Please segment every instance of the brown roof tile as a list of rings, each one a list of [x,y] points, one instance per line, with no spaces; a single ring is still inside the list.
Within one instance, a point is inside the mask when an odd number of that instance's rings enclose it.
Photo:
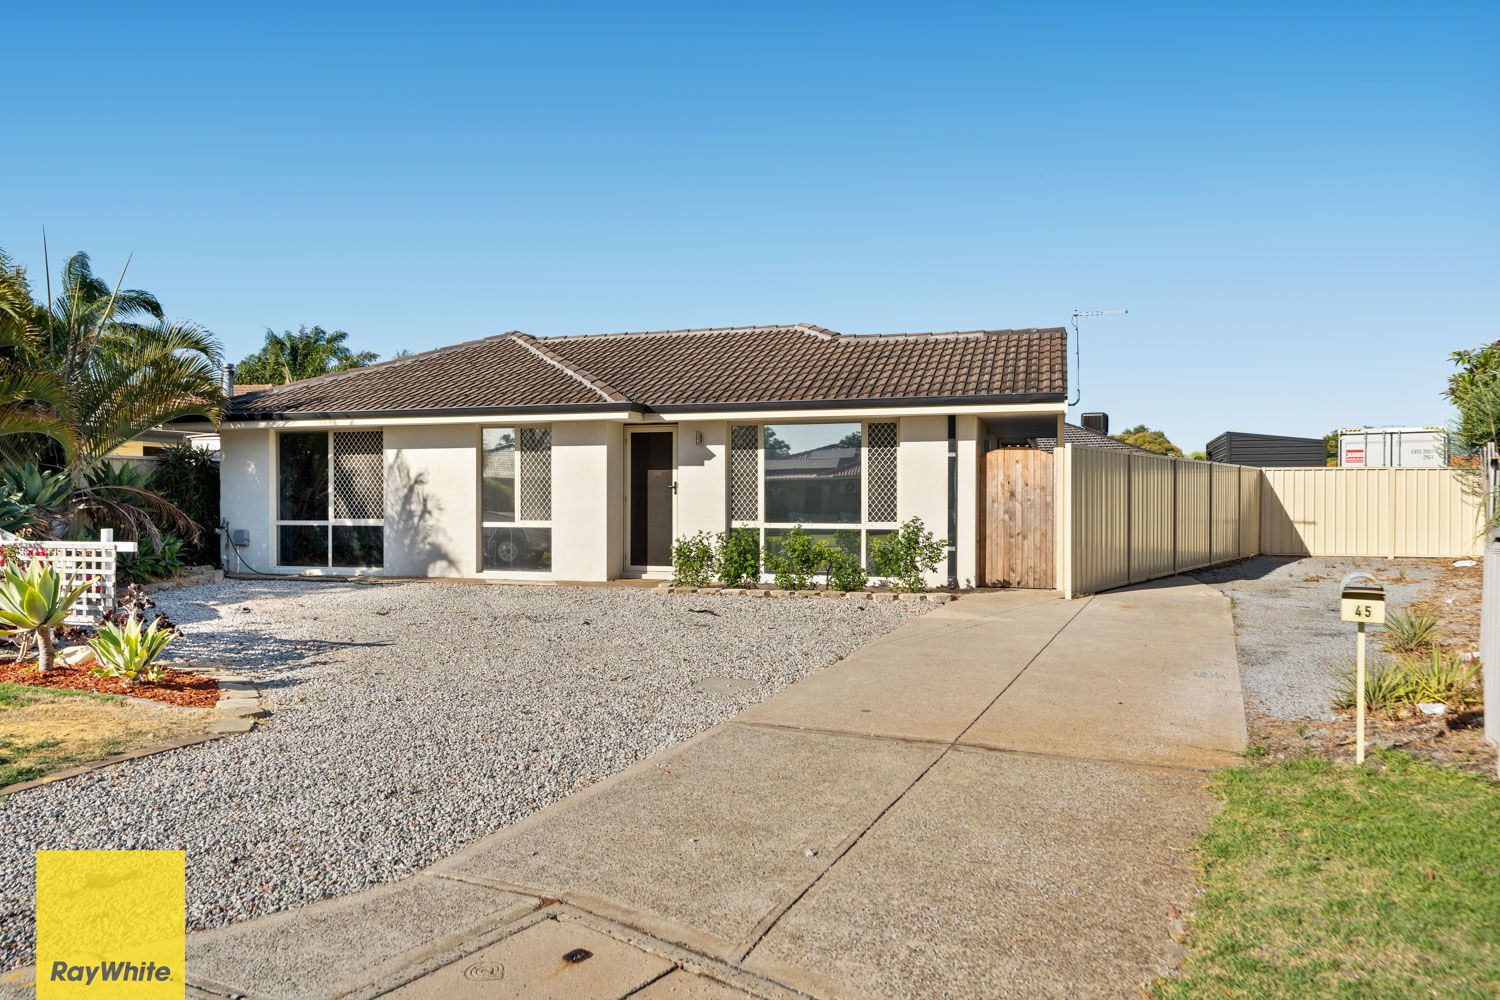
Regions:
[[[1069,423],[1064,428],[1065,442],[1076,446],[1121,452],[1153,455],[1157,454],[1116,438],[1102,434],[1087,428]],[[1040,450],[1051,452],[1056,448],[1056,436],[1033,438],[1032,445]]]
[[[234,399],[234,417],[445,411],[471,412],[544,409],[666,409],[841,402],[1058,400],[1066,395],[1066,334],[1062,328],[847,337],[809,324],[540,338],[515,332],[239,396]]]

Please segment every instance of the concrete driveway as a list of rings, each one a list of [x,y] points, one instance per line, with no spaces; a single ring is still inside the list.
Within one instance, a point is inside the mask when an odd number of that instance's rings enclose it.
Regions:
[[[1187,849],[1216,806],[1203,787],[1211,770],[1238,761],[1247,736],[1227,599],[1210,586],[1175,580],[1071,602],[1038,591],[974,594],[901,627],[732,720],[473,845],[416,877],[365,893],[191,936],[188,972],[205,996],[572,997],[938,997],[1137,996],[1139,984],[1167,971],[1174,956],[1171,913],[1194,898]]]

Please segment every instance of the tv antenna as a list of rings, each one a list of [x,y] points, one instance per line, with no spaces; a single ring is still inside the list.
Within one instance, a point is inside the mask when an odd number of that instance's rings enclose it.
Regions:
[[[1079,332],[1078,319],[1083,318],[1089,318],[1124,315],[1128,314],[1128,309],[1093,310],[1078,310],[1074,309],[1071,315],[1075,353],[1075,374],[1074,397],[1067,405],[1072,406],[1077,405],[1081,398],[1081,338]]]

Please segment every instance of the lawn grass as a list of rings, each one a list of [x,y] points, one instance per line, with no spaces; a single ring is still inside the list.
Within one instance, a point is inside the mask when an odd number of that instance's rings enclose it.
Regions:
[[[51,736],[33,739],[13,734],[0,733],[0,787],[32,780],[51,772],[93,759],[120,752],[120,741],[107,738],[89,745],[86,752],[81,752],[67,741]],[[5,724],[8,712],[67,699],[80,698],[103,703],[117,703],[122,700],[118,696],[65,689],[44,688],[0,682],[0,727]]]
[[[1312,758],[1244,766],[1220,773],[1213,787],[1226,803],[1199,843],[1199,867],[1205,894],[1195,906],[1189,952],[1180,977],[1156,983],[1159,998],[1387,997],[1500,997],[1500,787],[1486,778],[1432,766],[1397,752],[1378,752],[1378,765],[1362,769]]]
[[[66,697],[75,696],[110,701],[118,701],[120,696],[63,688],[40,688],[34,686],[0,682],[0,709],[24,707],[54,697]]]

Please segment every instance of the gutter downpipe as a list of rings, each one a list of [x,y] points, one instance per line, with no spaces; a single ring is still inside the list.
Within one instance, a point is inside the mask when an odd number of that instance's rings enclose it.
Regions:
[[[947,498],[948,517],[947,536],[948,569],[947,574],[948,580],[947,585],[950,590],[958,590],[957,549],[956,545],[958,524],[957,494],[958,490],[958,460],[956,430],[956,415],[950,414],[947,418],[948,475]]]

